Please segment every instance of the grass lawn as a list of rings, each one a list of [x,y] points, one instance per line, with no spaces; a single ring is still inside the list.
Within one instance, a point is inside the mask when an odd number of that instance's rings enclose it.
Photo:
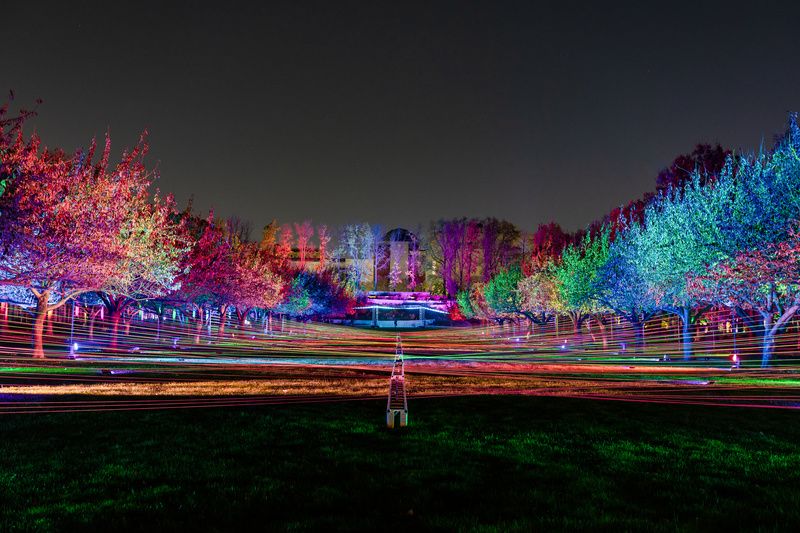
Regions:
[[[782,410],[660,405],[516,396],[485,396],[410,400],[410,429],[394,433],[383,428],[384,401],[165,411],[8,415],[0,416],[0,530],[234,530],[256,525],[259,529],[410,529],[543,530],[584,528],[670,531],[721,529],[796,530],[800,525],[800,413]]]

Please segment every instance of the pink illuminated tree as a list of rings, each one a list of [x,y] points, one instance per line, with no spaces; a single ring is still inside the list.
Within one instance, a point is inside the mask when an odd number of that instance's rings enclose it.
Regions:
[[[280,304],[284,297],[285,285],[280,276],[272,271],[259,253],[256,245],[252,243],[240,243],[232,250],[234,267],[232,274],[227,283],[224,296],[235,309],[240,330],[244,328],[247,317],[254,308],[272,310]]]
[[[37,111],[22,109],[15,115],[10,116],[10,104],[14,98],[13,90],[4,104],[0,106],[0,197],[9,185],[10,180],[14,178],[24,157],[28,150],[31,143],[39,143],[38,138],[34,136],[25,142],[22,132],[22,128],[26,120],[34,116]],[[36,100],[37,107],[42,100]]]
[[[180,286],[178,293],[183,300],[191,304],[200,314],[196,338],[198,342],[204,316],[212,310],[218,310],[220,318],[218,334],[225,335],[226,319],[229,310],[234,309],[241,328],[253,308],[274,309],[283,298],[284,282],[271,267],[269,258],[259,244],[240,241],[237,236],[227,233],[225,224],[217,224],[211,214],[203,226],[202,234],[186,258],[183,273],[179,278]]]
[[[228,281],[233,275],[236,266],[233,261],[230,242],[226,237],[223,224],[218,224],[212,213],[204,221],[194,220],[193,228],[198,235],[195,235],[196,240],[188,254],[184,257],[180,275],[178,279],[179,288],[174,297],[189,304],[198,314],[196,342],[200,341],[200,335],[204,322],[210,319],[209,313],[224,303]]]
[[[13,165],[6,192],[0,199],[0,241],[4,245],[0,262],[0,276],[6,284],[22,286],[29,290],[36,302],[33,332],[33,356],[39,358],[44,357],[43,330],[47,314],[81,293],[100,289],[110,279],[129,252],[130,242],[123,236],[132,210],[151,183],[151,175],[144,166],[143,158],[148,149],[143,137],[132,151],[124,153],[119,165],[109,167],[110,142],[107,138],[101,158],[95,162],[95,143],[91,144],[88,150],[69,156],[58,150],[51,151],[41,147],[39,140],[35,135],[26,145]]]

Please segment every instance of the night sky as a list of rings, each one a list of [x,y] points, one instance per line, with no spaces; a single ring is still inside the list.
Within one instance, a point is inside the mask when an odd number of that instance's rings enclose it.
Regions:
[[[698,6],[698,2],[638,2],[609,9],[601,4],[470,2],[324,2],[317,4],[299,2],[217,3],[202,9],[188,2],[167,7],[143,3],[3,2],[0,90],[15,89],[18,106],[45,99],[28,131],[37,130],[48,144],[73,149],[110,129],[117,153],[147,127],[152,147],[150,161],[160,169],[159,187],[184,203],[193,192],[196,208],[250,220],[257,229],[273,218],[286,222],[309,218],[332,225],[365,220],[409,227],[441,217],[470,216],[507,218],[529,232],[539,223],[555,220],[572,231],[652,188],[658,171],[702,140],[751,151],[783,128],[788,110],[800,110],[800,2],[751,3],[741,9],[731,2]]]

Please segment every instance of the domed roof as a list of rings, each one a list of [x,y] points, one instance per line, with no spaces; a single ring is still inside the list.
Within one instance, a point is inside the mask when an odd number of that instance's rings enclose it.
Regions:
[[[395,228],[386,233],[384,237],[384,241],[391,242],[414,242],[418,241],[415,235],[408,230],[403,228]]]

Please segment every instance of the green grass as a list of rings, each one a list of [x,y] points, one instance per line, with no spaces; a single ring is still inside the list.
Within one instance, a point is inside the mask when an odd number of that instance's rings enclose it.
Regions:
[[[673,406],[534,397],[473,397],[410,401],[412,427],[394,433],[383,428],[383,401],[200,410],[42,415],[6,415],[0,418],[0,530],[238,530],[252,525],[260,529],[346,529],[377,530],[405,529],[544,530],[580,528],[657,531],[727,529],[788,530],[800,525],[800,430],[795,411]]]

